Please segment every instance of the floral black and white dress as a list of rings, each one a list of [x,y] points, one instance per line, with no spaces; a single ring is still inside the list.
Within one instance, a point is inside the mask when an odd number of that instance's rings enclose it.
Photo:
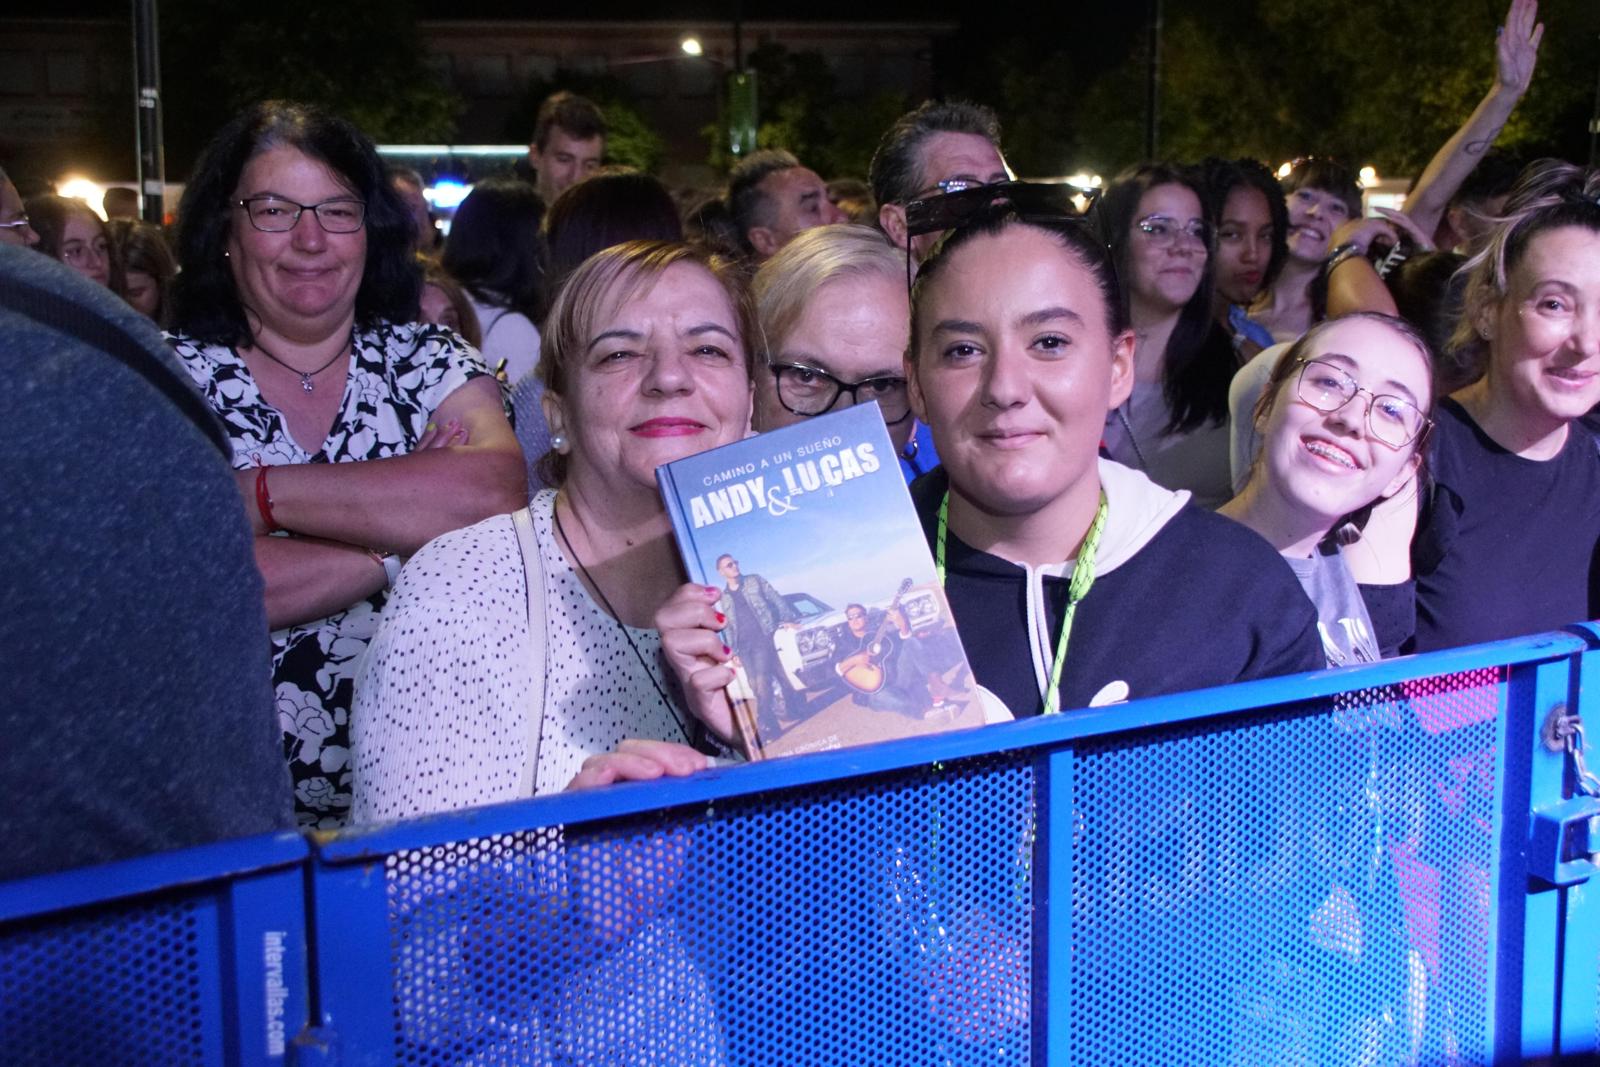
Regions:
[[[246,363],[235,349],[180,336],[168,337],[177,356],[222,420],[232,442],[234,469],[293,464],[357,462],[410,454],[439,405],[462,384],[488,373],[479,354],[451,330],[431,325],[380,323],[359,329],[341,406],[328,437],[312,452],[291,438],[281,413],[264,399]],[[346,823],[351,801],[350,714],[356,665],[375,629],[387,592],[383,591],[320,620],[277,629],[271,634],[273,679],[278,714],[294,785],[296,815],[302,827],[335,828]]]

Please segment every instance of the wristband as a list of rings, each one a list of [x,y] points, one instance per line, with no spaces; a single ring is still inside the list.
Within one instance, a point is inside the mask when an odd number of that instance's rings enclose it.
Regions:
[[[272,501],[267,481],[269,467],[263,466],[258,469],[255,485],[256,502],[261,519],[268,533],[278,532],[284,529],[275,519],[272,510]]]
[[[1364,255],[1366,251],[1354,242],[1348,242],[1335,248],[1329,255],[1324,263],[1324,271],[1331,274],[1334,269],[1348,259],[1358,255]]]

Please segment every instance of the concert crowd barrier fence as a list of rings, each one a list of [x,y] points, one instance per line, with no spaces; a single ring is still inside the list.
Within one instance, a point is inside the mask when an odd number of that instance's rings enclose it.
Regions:
[[[1397,1064],[1580,1063],[1600,1058],[1599,780],[1587,772],[1573,715],[1600,724],[1600,626],[984,728],[557,796],[306,839],[291,834],[221,844],[0,885],[0,1059],[9,1064],[936,1064]]]

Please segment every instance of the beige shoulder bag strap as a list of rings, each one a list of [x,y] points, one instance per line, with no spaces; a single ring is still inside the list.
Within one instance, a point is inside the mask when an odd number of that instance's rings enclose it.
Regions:
[[[530,759],[523,770],[519,787],[519,796],[532,797],[536,791],[545,702],[548,638],[543,559],[535,536],[531,504],[512,513],[523,562],[529,638],[532,651],[531,687],[525,697],[528,718]]]

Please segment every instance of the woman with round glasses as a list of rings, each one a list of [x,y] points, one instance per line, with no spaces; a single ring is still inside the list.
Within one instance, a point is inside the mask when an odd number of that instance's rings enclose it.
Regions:
[[[1593,558],[1600,535],[1600,458],[1594,438],[1577,420],[1600,403],[1600,171],[1544,159],[1530,166],[1517,181],[1484,249],[1468,261],[1465,309],[1453,342],[1460,361],[1486,367],[1483,377],[1440,403],[1429,465],[1435,484],[1425,506],[1413,554],[1417,577],[1417,651],[1428,650],[1542,631],[1596,616]]]
[[[1253,416],[1263,444],[1242,492],[1219,511],[1258,532],[1283,555],[1318,611],[1320,633],[1329,666],[1368,662],[1396,653],[1412,635],[1411,582],[1403,581],[1385,587],[1358,586],[1345,558],[1353,553],[1381,551],[1367,542],[1339,543],[1373,505],[1413,486],[1432,401],[1432,364],[1426,341],[1405,321],[1381,314],[1361,313],[1315,325],[1278,362]],[[1410,569],[1402,559],[1387,568]]]
[[[1279,556],[1255,533],[1188,503],[1186,494],[1160,488],[1142,474],[1097,456],[1101,426],[1133,388],[1135,345],[1105,247],[1076,221],[1024,218],[1003,205],[954,230],[922,266],[915,291],[908,375],[914,409],[930,424],[943,464],[912,489],[975,677],[1018,716],[1043,714],[1323,667],[1313,608]],[[681,588],[657,615],[670,659],[701,714],[726,735],[730,722],[720,691],[731,679],[712,610],[692,585]]]
[[[1122,300],[1136,340],[1133,391],[1105,420],[1104,444],[1109,457],[1143,472],[1165,488],[1190,490],[1200,505],[1214,509],[1229,498],[1227,391],[1236,363],[1230,351],[1218,353],[1206,344],[1211,327],[1211,222],[1199,180],[1187,170],[1164,164],[1145,164],[1122,174],[1107,189],[1093,212],[1102,237],[1110,247],[1122,287]]]
[[[264,581],[276,702],[302,826],[338,826],[351,804],[350,712],[355,671],[403,559],[438,534],[514,508],[525,499],[520,453],[480,357],[449,330],[414,322],[421,275],[409,251],[411,224],[371,143],[349,123],[302,105],[272,101],[248,108],[223,128],[206,149],[185,192],[177,241],[181,269],[172,291],[173,349],[226,427]]]
[[[766,351],[765,365],[755,376],[754,429],[763,432],[858,403],[877,400],[909,481],[939,463],[928,432],[912,414],[902,365],[909,332],[909,301],[904,280],[904,255],[878,231],[867,226],[840,224],[806,230],[763,264],[753,281],[753,294]]]
[[[27,217],[38,236],[36,250],[59,260],[81,275],[103,286],[116,288],[115,264],[105,223],[84,201],[51,194],[39,194],[26,201]]]

